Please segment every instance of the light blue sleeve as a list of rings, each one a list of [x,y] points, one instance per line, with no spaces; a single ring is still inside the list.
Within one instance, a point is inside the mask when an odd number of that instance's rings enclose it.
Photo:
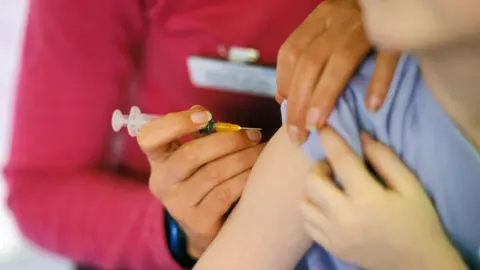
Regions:
[[[402,94],[405,98],[400,98],[396,94],[399,85],[406,85],[400,67],[397,71],[397,75],[392,82],[392,86],[381,110],[376,113],[369,113],[364,104],[366,90],[368,86],[374,67],[373,57],[371,57],[361,65],[358,72],[349,84],[342,95],[337,101],[335,108],[328,120],[328,124],[338,133],[357,155],[363,156],[360,138],[360,131],[364,131],[369,133],[384,143],[388,144],[397,145],[398,138],[391,140],[390,131],[398,135],[394,137],[401,137],[403,125],[393,126],[389,125],[390,119],[401,119],[405,118],[405,109],[410,101],[408,91],[404,90]],[[330,255],[321,247],[316,245],[306,254],[301,263],[308,265],[308,269],[324,269],[326,264],[331,266],[327,269],[338,270],[356,270],[359,268],[348,264]],[[323,160],[325,156],[324,150],[320,142],[317,131],[310,133],[305,143],[302,146],[303,151],[311,160],[316,161]],[[282,120],[285,124],[288,102],[284,101],[281,106]],[[394,99],[398,101],[398,106],[394,109],[391,104]],[[403,67],[405,64],[405,58],[400,61],[399,66]]]
[[[418,63],[414,58],[404,55],[400,60],[383,106],[379,111],[372,113],[365,108],[365,93],[374,69],[374,62],[371,56],[361,66],[347,88],[339,99],[333,112],[329,118],[328,122],[358,155],[362,156],[359,131],[367,131],[377,140],[390,147],[417,177],[434,204],[443,226],[451,241],[472,269],[480,269],[480,235],[478,227],[480,216],[478,209],[480,202],[480,180],[480,154],[462,133],[432,95],[422,78]],[[308,265],[307,269],[349,270],[358,269],[339,260],[318,246],[314,246],[306,255],[302,261],[303,265]],[[317,133],[313,131],[302,146],[303,150],[310,159],[316,161],[324,159],[325,155]],[[284,102],[281,107],[282,116],[284,123],[288,103]]]
[[[418,80],[418,68],[414,59],[404,56],[400,59],[397,69],[384,103],[380,110],[374,113],[369,112],[366,107],[364,102],[366,93],[374,68],[374,59],[372,55],[361,65],[357,73],[337,101],[336,105],[328,120],[328,124],[340,135],[359,156],[362,156],[360,138],[360,131],[364,131],[369,133],[384,144],[391,146],[400,154],[405,147],[402,141],[406,132],[412,125],[416,118],[411,108],[414,101]],[[320,144],[317,132],[312,132],[302,147],[307,156],[312,160],[317,161],[324,158],[324,152]],[[281,106],[282,120],[285,124],[287,105],[287,101],[284,101]]]

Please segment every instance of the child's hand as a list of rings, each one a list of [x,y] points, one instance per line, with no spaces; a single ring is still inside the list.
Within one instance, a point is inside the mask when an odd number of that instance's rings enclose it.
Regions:
[[[306,200],[300,205],[305,219],[306,229],[313,239],[340,259],[367,269],[437,269],[467,269],[457,253],[448,241],[432,204],[417,179],[389,148],[373,140],[366,134],[362,135],[365,156],[373,169],[382,179],[384,184],[369,172],[362,159],[352,152],[346,143],[330,127],[320,131],[320,138],[325,150],[328,162],[343,189],[339,188],[333,181],[328,168],[317,164],[305,183]]]

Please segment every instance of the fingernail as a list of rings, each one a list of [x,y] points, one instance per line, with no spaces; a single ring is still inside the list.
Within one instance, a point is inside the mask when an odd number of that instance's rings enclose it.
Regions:
[[[190,110],[193,110],[203,108],[199,105],[192,105],[194,106],[190,107]]]
[[[295,126],[288,126],[287,128],[287,132],[289,137],[292,142],[297,143],[300,141],[299,133],[299,129]]]
[[[315,130],[316,130],[319,119],[320,121],[321,114],[321,110],[317,108],[310,108],[307,114],[306,123],[306,128],[311,132]]]
[[[212,118],[212,116],[210,112],[206,111],[199,111],[197,112],[193,112],[190,116],[193,123],[198,124],[205,124],[209,122]]]
[[[367,103],[367,109],[371,112],[375,112],[379,107],[381,102],[379,97],[375,95],[371,96],[370,96]]]
[[[255,142],[259,142],[261,139],[262,135],[260,131],[256,130],[245,130],[246,134],[250,141]]]
[[[280,104],[284,101],[284,97],[282,96],[277,92],[275,95],[275,99],[278,104]]]

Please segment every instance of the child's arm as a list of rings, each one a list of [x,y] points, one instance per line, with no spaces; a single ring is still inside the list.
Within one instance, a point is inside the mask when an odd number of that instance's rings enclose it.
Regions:
[[[195,270],[228,270],[245,269],[251,270],[278,269],[293,269],[297,263],[310,247],[312,242],[303,229],[303,221],[298,210],[298,206],[303,194],[301,181],[312,163],[302,152],[301,148],[292,144],[287,137],[286,131],[282,127],[270,141],[258,160],[251,174],[241,200],[213,243],[204,254],[196,266]]]

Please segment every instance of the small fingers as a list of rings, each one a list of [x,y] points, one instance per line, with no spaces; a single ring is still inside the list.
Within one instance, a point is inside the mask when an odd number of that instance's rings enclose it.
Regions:
[[[419,191],[423,192],[423,189],[416,177],[403,163],[392,149],[379,142],[375,141],[366,133],[362,133],[361,136],[364,153],[372,168],[382,179],[389,188],[404,193],[410,193]]]
[[[367,89],[366,102],[367,107],[371,112],[378,110],[382,105],[388,92],[391,82],[394,76],[396,67],[400,58],[400,53],[392,52],[385,52],[381,51],[377,53],[376,59],[375,68],[368,90]]]
[[[307,201],[303,201],[300,206],[300,211],[305,219],[304,223],[304,227],[306,231],[314,241],[323,247],[328,248],[330,241],[326,229],[328,225],[328,219],[317,209]]]
[[[343,204],[344,200],[344,195],[342,191],[336,186],[333,180],[330,175],[328,164],[324,162],[318,162],[314,164],[312,168],[308,174],[305,182],[305,186],[304,191],[308,199],[320,209],[327,215],[335,213],[336,209]]]
[[[326,154],[326,157],[335,175],[341,183],[346,193],[355,196],[362,196],[367,193],[374,192],[378,192],[382,191],[381,185],[371,176],[364,163],[362,158],[352,151],[348,144],[332,129],[328,127],[319,131],[321,142]]]

